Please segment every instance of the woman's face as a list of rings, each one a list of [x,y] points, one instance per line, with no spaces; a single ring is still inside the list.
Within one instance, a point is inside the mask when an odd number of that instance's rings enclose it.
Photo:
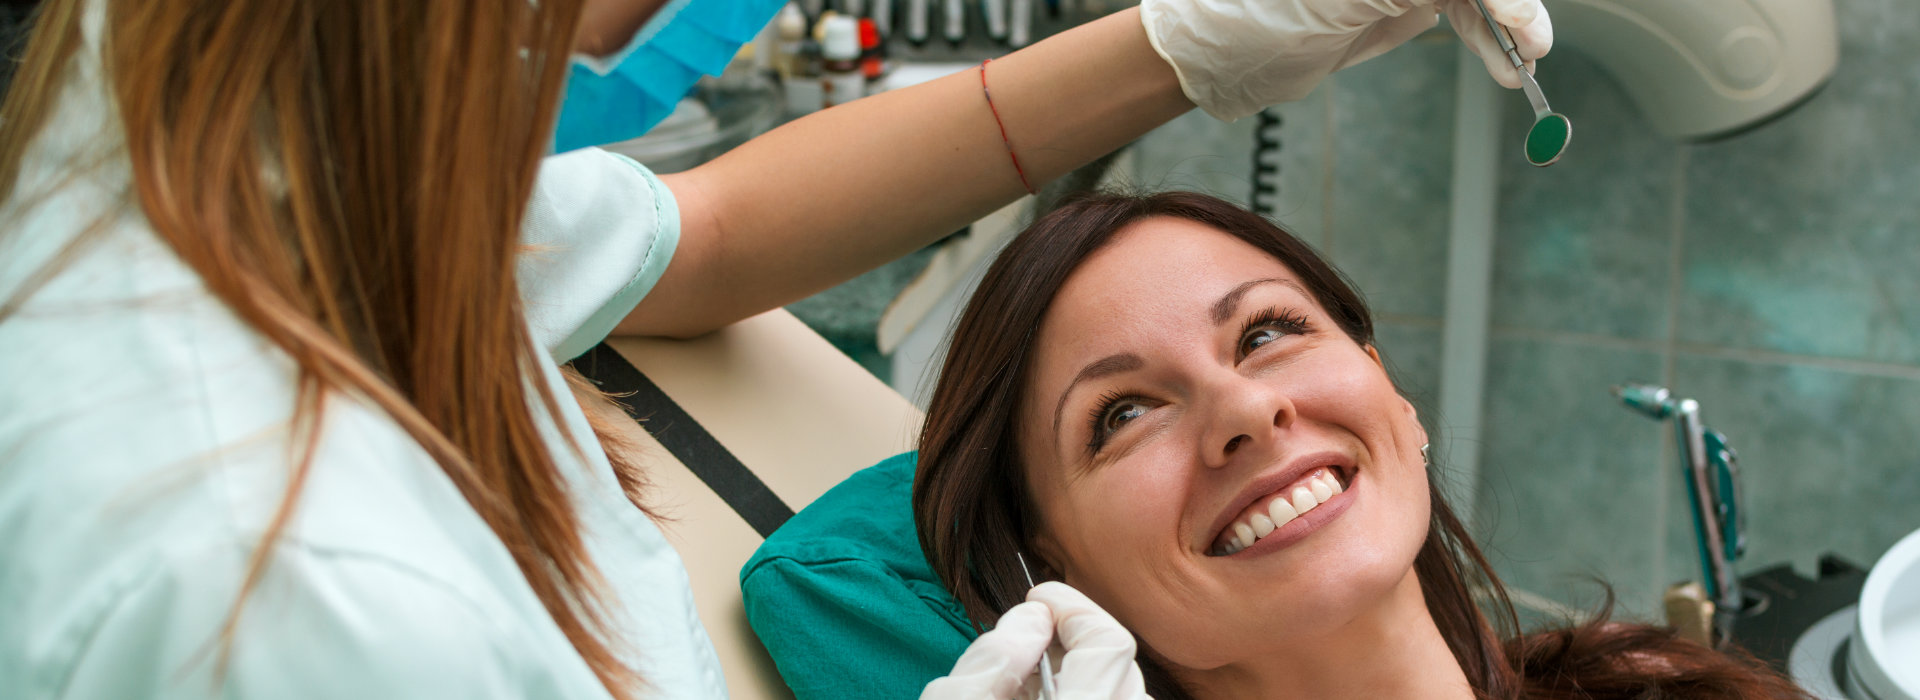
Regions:
[[[1418,590],[1410,569],[1429,526],[1428,486],[1420,450],[1426,438],[1411,405],[1396,392],[1372,348],[1359,345],[1336,326],[1291,270],[1255,247],[1194,221],[1157,217],[1131,225],[1073,272],[1043,319],[1023,400],[1019,443],[1042,524],[1034,547],[1065,577],[1135,631],[1156,655],[1182,668],[1210,669],[1304,645],[1356,619],[1395,590]]]

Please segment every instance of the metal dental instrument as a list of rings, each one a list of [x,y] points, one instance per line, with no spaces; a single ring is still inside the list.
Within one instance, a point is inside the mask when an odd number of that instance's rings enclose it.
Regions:
[[[905,32],[907,39],[915,45],[923,44],[929,38],[930,14],[930,6],[933,0],[907,0],[907,26]]]
[[[988,36],[995,40],[1005,40],[1008,35],[1008,0],[983,0],[982,5],[985,18]]]
[[[1737,457],[1723,434],[1705,427],[1701,420],[1699,404],[1693,399],[1676,399],[1667,388],[1644,384],[1625,384],[1612,390],[1633,411],[1657,420],[1673,419],[1700,551],[1701,564],[1708,598],[1714,602],[1715,644],[1724,643],[1731,635],[1732,624],[1745,604],[1733,565],[1743,554],[1746,547],[1744,513],[1739,509],[1742,500]]]
[[[1021,48],[1031,43],[1031,26],[1033,11],[1032,0],[1011,0],[1009,7],[1009,14],[1008,45],[1014,48]]]
[[[966,17],[964,0],[943,0],[944,13],[943,34],[950,43],[957,47],[966,38]]]
[[[1057,696],[1055,685],[1052,675],[1052,663],[1050,651],[1044,653],[1040,665],[1041,691],[1041,700],[1054,700]],[[1016,552],[1016,556],[1022,569],[1023,575],[1030,589],[1035,586],[1033,579],[1021,553]]]
[[[1473,1],[1502,50],[1507,54],[1519,75],[1523,90],[1535,114],[1535,121],[1529,131],[1525,144],[1525,154],[1531,165],[1543,167],[1556,163],[1571,140],[1571,124],[1568,118],[1552,111],[1533,75],[1527,70],[1509,30],[1494,19],[1486,8],[1483,0]]]
[[[892,36],[894,32],[893,21],[893,7],[895,0],[876,0],[873,4],[871,10],[871,16],[883,38]]]

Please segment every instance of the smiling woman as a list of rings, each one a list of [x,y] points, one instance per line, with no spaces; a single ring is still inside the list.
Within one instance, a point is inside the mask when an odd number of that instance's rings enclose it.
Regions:
[[[1063,206],[1019,236],[992,266],[963,316],[928,411],[913,496],[918,535],[930,563],[977,625],[988,626],[1027,591],[1014,556],[1020,551],[1112,613],[1139,638],[1139,662],[1154,697],[1804,697],[1790,683],[1739,657],[1692,645],[1664,630],[1597,619],[1578,628],[1517,636],[1514,614],[1500,583],[1428,477],[1426,435],[1411,404],[1397,391],[1374,346],[1371,317],[1358,293],[1310,247],[1258,216],[1208,196],[1169,193],[1149,196],[1096,195]],[[1476,604],[1475,588],[1490,593],[1488,611]]]

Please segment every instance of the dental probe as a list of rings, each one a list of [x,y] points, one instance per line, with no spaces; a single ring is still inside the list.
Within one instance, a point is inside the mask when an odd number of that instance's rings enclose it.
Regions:
[[[1050,650],[1044,653],[1040,665],[1041,689],[1041,700],[1054,700],[1057,696],[1051,669],[1052,664]],[[1035,584],[1021,552],[1016,552],[1016,556],[1030,590]]]

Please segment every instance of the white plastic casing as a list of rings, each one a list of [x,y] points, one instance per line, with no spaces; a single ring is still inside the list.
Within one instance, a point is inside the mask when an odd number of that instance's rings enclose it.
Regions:
[[[1914,700],[1920,697],[1920,530],[1916,530],[1895,544],[1872,568],[1862,592],[1856,626],[1848,654],[1849,689],[1854,696],[1888,700]]]
[[[1659,133],[1679,139],[1709,138],[1749,126],[1797,104],[1832,76],[1838,61],[1838,38],[1832,0],[1544,0],[1554,22],[1556,44],[1576,48],[1588,54],[1616,77]],[[1551,90],[1551,55],[1540,74]]]

